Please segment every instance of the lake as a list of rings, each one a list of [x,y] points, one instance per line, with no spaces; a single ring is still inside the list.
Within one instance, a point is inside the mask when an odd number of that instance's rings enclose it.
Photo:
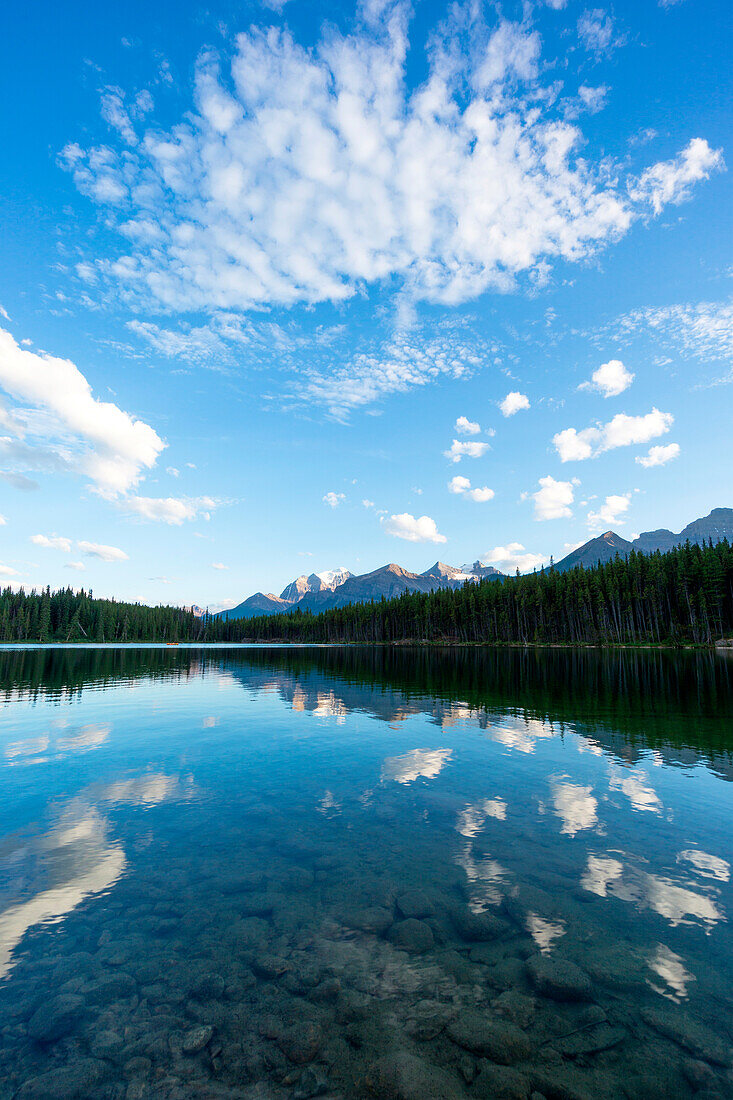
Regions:
[[[4,647],[0,655],[0,1096],[22,1100],[185,1098],[379,1098],[385,1100],[648,1098],[733,1097],[733,890],[733,659],[725,654],[618,651],[202,647]]]

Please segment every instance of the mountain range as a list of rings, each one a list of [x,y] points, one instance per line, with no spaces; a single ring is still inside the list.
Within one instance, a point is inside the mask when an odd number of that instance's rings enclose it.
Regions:
[[[468,581],[489,578],[499,579],[506,576],[494,567],[477,560],[457,568],[438,561],[423,573],[415,574],[394,563],[390,563],[366,574],[356,575],[345,569],[302,575],[287,585],[279,596],[272,593],[257,592],[232,608],[219,613],[221,618],[247,618],[300,608],[314,613],[355,603],[394,597],[408,591],[428,592],[438,588],[458,588]],[[587,568],[610,561],[618,555],[625,557],[633,550],[644,553],[664,552],[686,542],[701,544],[711,539],[714,543],[726,538],[733,543],[733,508],[716,508],[707,516],[694,520],[678,534],[666,529],[644,532],[631,542],[612,531],[605,532],[572,551],[552,566],[560,572],[579,566]]]

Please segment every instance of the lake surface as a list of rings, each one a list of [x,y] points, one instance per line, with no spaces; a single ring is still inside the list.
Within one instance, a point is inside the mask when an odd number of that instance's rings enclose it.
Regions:
[[[302,648],[30,647],[0,650],[0,1097],[24,1100],[183,1098],[377,1097],[386,1100],[450,1100],[454,1097],[646,1098],[733,1097],[733,842],[733,660],[721,654]]]

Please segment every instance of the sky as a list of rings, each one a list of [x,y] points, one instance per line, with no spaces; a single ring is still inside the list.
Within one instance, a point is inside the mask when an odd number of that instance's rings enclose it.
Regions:
[[[310,0],[102,5],[37,1],[7,10],[0,49],[0,197],[0,584],[71,586],[128,599],[226,608],[257,590],[280,592],[297,574],[343,567],[362,574],[393,560],[418,573],[438,559],[457,566],[479,559],[508,572],[532,570],[609,528],[628,538],[659,526],[677,530],[716,506],[732,506],[733,349],[730,22],[726,0],[641,0],[600,6],[578,0],[513,3]]]

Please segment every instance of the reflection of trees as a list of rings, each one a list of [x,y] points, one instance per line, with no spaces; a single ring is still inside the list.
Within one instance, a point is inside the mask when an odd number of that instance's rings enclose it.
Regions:
[[[634,761],[643,749],[654,748],[671,759],[693,764],[699,755],[713,759],[723,772],[733,767],[733,749],[728,732],[733,725],[733,663],[709,653],[624,650],[525,650],[424,647],[325,647],[216,649],[119,648],[0,650],[0,694],[61,695],[77,692],[90,683],[101,686],[137,679],[185,679],[225,672],[251,691],[274,687],[300,709],[316,709],[326,697],[332,708],[359,709],[390,721],[413,713],[429,713],[443,724],[469,713],[486,725],[487,715],[514,715],[530,721],[552,723],[558,733],[568,724],[625,760]]]

